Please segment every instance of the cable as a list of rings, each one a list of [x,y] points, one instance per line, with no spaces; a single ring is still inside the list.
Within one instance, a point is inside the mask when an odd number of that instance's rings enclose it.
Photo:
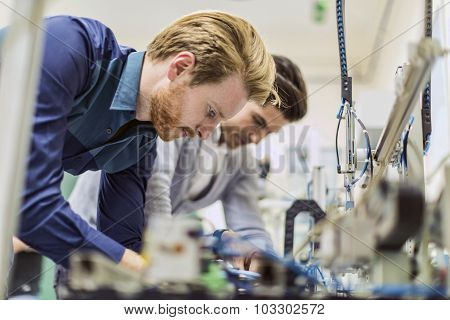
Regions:
[[[275,255],[270,251],[257,248],[259,253],[261,257],[269,260],[273,262],[281,265],[285,269],[291,272],[295,275],[304,277],[309,280],[313,284],[322,286],[326,289],[325,283],[320,282],[317,278],[312,276],[308,273],[309,269],[304,265],[298,263],[292,259],[287,261],[282,259]],[[220,255],[224,257],[230,257],[243,256],[241,252],[226,249],[227,244],[234,242],[252,246],[256,248],[253,244],[246,240],[241,238],[230,238],[232,237],[219,241],[215,244],[216,248],[216,252]],[[258,278],[258,274],[253,272],[247,271],[237,270],[233,268],[226,268],[225,271],[233,277],[242,276],[246,278],[246,280],[255,280]],[[242,286],[241,281],[238,281],[234,284],[238,285],[240,283],[241,288]],[[251,287],[247,287],[246,290],[251,290]]]
[[[360,174],[358,178],[354,179],[350,184],[353,185],[355,184],[363,177],[367,170],[370,163],[371,169],[371,177],[373,173],[373,159],[371,149],[370,138],[368,134],[368,132],[365,126],[361,120],[358,117],[355,111],[352,111],[353,116],[354,116],[361,128],[363,132],[365,138],[367,150],[367,156],[364,167]]]
[[[409,121],[408,126],[405,133],[404,132],[403,145],[403,150],[400,158],[403,165],[406,171],[408,170],[408,163],[407,150],[409,139],[409,133],[412,126],[414,122],[414,116],[411,116]]]
[[[327,287],[326,281],[324,276],[318,265],[316,265],[316,268],[320,275],[322,279],[324,287]]]
[[[339,54],[339,58],[341,73],[341,95],[345,103],[346,100],[350,105],[352,102],[352,79],[348,75],[347,59],[346,52],[345,35],[344,12],[345,4],[344,0],[336,0],[336,12],[337,30],[338,42]]]
[[[337,163],[337,171],[340,175],[342,171],[339,154],[338,143],[338,139],[341,122],[345,104],[348,103],[351,107],[352,99],[352,84],[351,77],[348,77],[347,58],[346,54],[345,35],[344,15],[344,11],[345,5],[344,0],[336,0],[336,10],[337,32],[339,53],[339,57],[341,76],[341,103],[340,108],[337,115],[338,121],[336,132],[335,143]],[[346,120],[350,121],[350,117]]]
[[[364,134],[366,140],[366,144],[368,149],[368,156],[370,163],[370,167],[371,173],[370,171],[370,176],[373,177],[373,158],[371,145],[370,141],[370,137],[366,128],[363,122],[357,116],[355,112],[355,117],[359,124]]]
[[[432,127],[431,110],[431,75],[428,80],[422,93],[422,106],[421,110],[422,120],[423,144],[423,154],[426,156],[430,148],[431,140]],[[424,31],[424,35],[427,39],[432,37],[432,24],[433,4],[433,0],[425,0],[425,20],[424,24],[425,26]]]
[[[373,158],[371,150],[370,138],[367,130],[363,122],[358,117],[355,111],[347,109],[349,114],[348,117],[350,117],[350,112],[354,116],[362,130],[365,138],[367,150],[367,156],[365,165],[359,177],[353,180],[346,188],[349,188],[358,182],[364,175],[367,171],[369,164],[371,171],[371,176],[373,176]],[[341,169],[338,148],[338,137],[339,131],[344,105],[342,104],[337,115],[338,120],[338,124],[336,132],[336,138],[335,142],[337,159],[338,173],[341,173]]]
[[[343,9],[345,6],[345,0],[337,0],[336,3],[337,30],[338,36],[339,53],[341,72],[341,78],[348,78],[347,63],[346,52],[345,39],[344,18],[344,14]]]

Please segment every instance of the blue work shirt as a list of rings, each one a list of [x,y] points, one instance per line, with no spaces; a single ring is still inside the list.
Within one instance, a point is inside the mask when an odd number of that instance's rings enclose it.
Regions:
[[[97,20],[65,16],[45,18],[44,48],[39,85],[37,92],[30,153],[21,209],[20,226],[18,236],[29,245],[56,262],[67,266],[69,255],[81,249],[93,249],[101,252],[115,261],[120,261],[126,246],[137,251],[141,242],[146,185],[156,154],[156,132],[150,122],[140,122],[135,119],[141,72],[145,53],[118,44],[111,30]],[[88,170],[102,170],[98,218],[101,224],[98,231],[91,227],[72,210],[61,194],[60,187],[64,171],[77,175]],[[115,203],[113,208],[108,202]]]

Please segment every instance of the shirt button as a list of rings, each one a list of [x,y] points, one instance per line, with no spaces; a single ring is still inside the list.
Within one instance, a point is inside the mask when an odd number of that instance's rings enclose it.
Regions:
[[[112,129],[111,128],[107,128],[106,131],[107,134],[111,134],[112,133]]]

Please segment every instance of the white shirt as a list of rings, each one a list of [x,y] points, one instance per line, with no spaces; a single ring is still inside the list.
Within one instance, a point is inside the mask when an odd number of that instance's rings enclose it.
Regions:
[[[186,199],[194,200],[206,190],[215,176],[222,170],[224,170],[225,159],[229,149],[227,148],[225,143],[219,144],[221,133],[220,127],[213,131],[210,137],[203,142],[203,146],[199,149],[195,170],[194,177],[191,181],[188,193]]]

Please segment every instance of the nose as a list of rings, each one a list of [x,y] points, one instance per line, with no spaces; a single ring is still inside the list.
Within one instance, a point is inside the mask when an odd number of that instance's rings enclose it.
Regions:
[[[203,140],[208,138],[210,135],[219,124],[220,123],[220,119],[208,119],[204,121],[197,127],[197,134],[199,137],[199,138]]]
[[[249,138],[250,138],[250,142],[254,144],[258,144],[264,137],[265,135],[262,133],[251,132]]]
[[[214,128],[215,127],[202,127],[204,126],[197,128],[197,134],[200,139],[204,140],[208,138],[212,132]]]

